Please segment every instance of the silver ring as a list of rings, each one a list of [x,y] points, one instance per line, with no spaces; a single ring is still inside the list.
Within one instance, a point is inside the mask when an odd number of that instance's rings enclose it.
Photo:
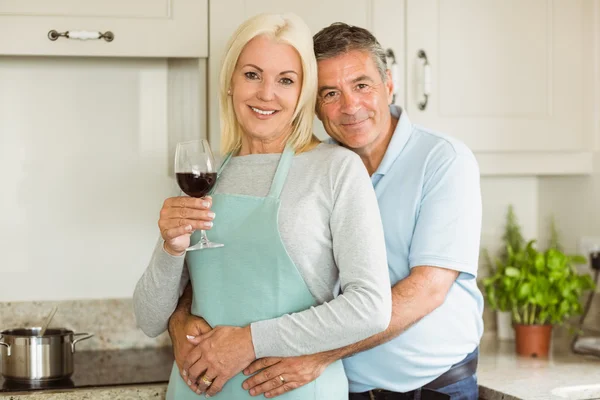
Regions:
[[[279,375],[279,378],[282,384],[285,384],[286,382],[284,378],[283,379],[282,375]]]

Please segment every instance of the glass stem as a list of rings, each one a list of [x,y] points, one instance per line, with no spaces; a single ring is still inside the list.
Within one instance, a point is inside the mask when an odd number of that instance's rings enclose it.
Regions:
[[[204,244],[205,245],[209,243],[209,241],[207,237],[206,232],[205,230],[201,230],[201,236],[200,243]]]

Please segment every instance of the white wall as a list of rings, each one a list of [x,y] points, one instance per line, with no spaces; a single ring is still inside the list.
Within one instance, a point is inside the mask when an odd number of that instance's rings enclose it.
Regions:
[[[0,301],[74,299],[131,296],[135,282],[145,267],[158,234],[156,223],[162,200],[174,189],[168,173],[167,100],[167,65],[165,60],[102,59],[24,57],[20,58],[0,57],[0,211]]]
[[[600,152],[595,152],[594,157],[594,171],[591,176],[577,177],[546,177],[539,180],[539,195],[540,231],[542,240],[548,240],[548,221],[550,216],[554,216],[561,236],[561,241],[567,252],[579,252],[579,242],[582,237],[600,237]]]
[[[522,228],[522,232],[525,238],[532,239],[538,237],[538,186],[536,177],[483,177],[481,183],[483,210],[482,226],[481,247],[488,250],[491,256],[497,255],[501,245],[501,240],[504,230],[508,205],[512,203]],[[485,261],[480,256],[480,266]],[[487,273],[480,267],[480,274]]]
[[[596,68],[590,73],[593,77],[587,87],[585,112],[590,115],[587,127],[594,139],[591,145],[594,152],[593,172],[590,176],[578,177],[545,177],[539,180],[539,190],[540,229],[547,230],[546,221],[550,215],[554,215],[566,250],[570,252],[579,251],[579,241],[581,237],[586,236],[600,237],[600,2],[596,1],[594,9],[594,23],[591,34],[586,37],[594,51],[589,54],[589,62],[586,68]]]

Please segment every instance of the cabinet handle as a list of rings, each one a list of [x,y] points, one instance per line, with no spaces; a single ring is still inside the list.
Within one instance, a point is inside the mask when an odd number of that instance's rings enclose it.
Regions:
[[[390,60],[390,65],[389,67],[391,74],[393,85],[393,95],[392,104],[395,104],[395,100],[398,93],[400,89],[400,72],[399,68],[394,52],[390,47],[386,51],[386,58]]]
[[[65,37],[69,39],[82,40],[94,40],[103,39],[107,42],[110,42],[114,40],[114,35],[111,31],[107,31],[103,33],[95,31],[71,31],[59,32],[55,30],[50,30],[48,33],[49,40],[54,41],[61,37]]]
[[[427,56],[424,50],[420,49],[417,54],[418,58],[422,59],[424,60],[423,69],[422,92],[423,92],[424,100],[418,103],[419,110],[425,110],[427,106],[429,97],[431,93],[431,67],[428,60]]]

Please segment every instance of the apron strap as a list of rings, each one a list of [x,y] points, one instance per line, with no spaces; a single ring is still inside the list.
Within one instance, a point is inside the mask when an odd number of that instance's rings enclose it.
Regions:
[[[289,145],[286,145],[279,162],[269,193],[267,197],[279,198],[287,177],[289,169],[291,166],[295,152]],[[211,195],[215,190],[218,184],[218,179],[224,169],[229,162],[234,152],[229,152],[220,167],[217,174],[217,183],[210,192]]]
[[[281,157],[273,180],[268,197],[279,199],[280,195],[287,178],[288,172],[291,166],[295,152],[288,143],[287,144]]]
[[[218,170],[217,175],[217,181],[215,185],[213,187],[208,194],[211,195],[213,194],[217,187],[219,182],[219,178],[222,172],[231,159],[233,152],[229,152],[226,156]]]
[[[232,156],[233,152],[229,152],[226,156],[218,170],[217,174],[218,176],[221,174],[225,167],[229,162]]]

